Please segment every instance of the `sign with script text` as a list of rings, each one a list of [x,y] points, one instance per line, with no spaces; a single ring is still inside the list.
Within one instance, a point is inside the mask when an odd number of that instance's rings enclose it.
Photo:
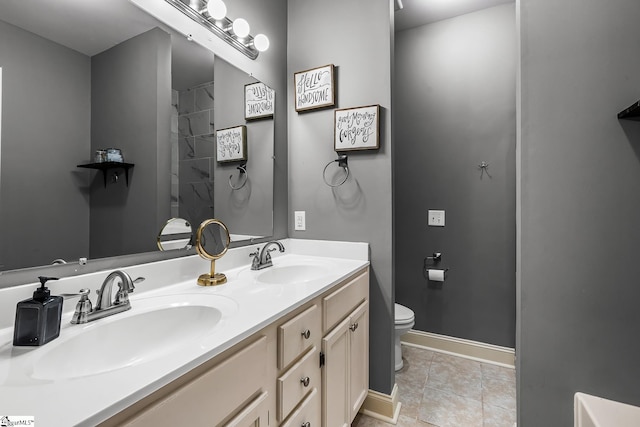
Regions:
[[[379,148],[379,125],[380,105],[372,105],[361,107],[335,110],[334,123],[334,148],[336,152],[355,150],[367,150]]]
[[[305,71],[294,73],[295,97],[295,108],[297,112],[333,106],[335,105],[334,64],[324,66]]]
[[[259,82],[257,83],[245,84],[245,120],[251,120],[265,118],[272,118],[274,113],[275,103],[275,91],[273,90],[263,83]]]
[[[216,142],[217,162],[227,162],[247,160],[247,148],[246,125],[229,128],[216,130]]]

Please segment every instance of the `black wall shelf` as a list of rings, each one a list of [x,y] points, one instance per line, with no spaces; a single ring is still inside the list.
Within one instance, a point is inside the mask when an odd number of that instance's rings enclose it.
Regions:
[[[619,113],[618,114],[618,119],[622,119],[640,121],[640,101],[637,101],[632,105]]]
[[[125,173],[126,182],[127,188],[129,184],[129,169],[133,168],[135,165],[131,163],[117,162],[101,162],[99,163],[93,163],[77,165],[77,167],[82,168],[101,170],[103,174],[105,189],[107,185],[107,171],[111,169],[124,169]]]

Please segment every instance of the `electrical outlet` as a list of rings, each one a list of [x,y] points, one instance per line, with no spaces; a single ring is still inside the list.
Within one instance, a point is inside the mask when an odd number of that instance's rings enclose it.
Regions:
[[[302,231],[306,230],[306,212],[304,211],[295,211],[294,214],[294,230],[298,231]]]
[[[428,226],[435,226],[444,227],[445,225],[445,211],[443,210],[429,210],[428,213]]]

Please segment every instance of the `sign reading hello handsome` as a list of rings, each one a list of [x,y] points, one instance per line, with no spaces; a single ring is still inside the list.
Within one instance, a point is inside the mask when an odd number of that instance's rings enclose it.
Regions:
[[[299,112],[315,109],[335,106],[334,64],[330,64],[325,66],[294,73],[295,99],[295,110]]]

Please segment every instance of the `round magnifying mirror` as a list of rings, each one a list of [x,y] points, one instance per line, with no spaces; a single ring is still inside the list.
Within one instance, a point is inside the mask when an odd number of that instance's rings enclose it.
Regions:
[[[215,260],[219,259],[227,252],[230,242],[230,235],[228,230],[224,223],[216,219],[207,219],[199,227],[196,234],[196,249],[200,256],[211,261],[211,268],[210,273],[200,275],[198,279],[198,284],[202,286],[210,286],[224,284],[227,280],[224,274],[215,272]]]
[[[188,249],[192,247],[193,231],[191,225],[187,220],[180,218],[170,218],[165,224],[160,231],[157,238],[157,244],[160,251],[163,251],[177,249]]]

